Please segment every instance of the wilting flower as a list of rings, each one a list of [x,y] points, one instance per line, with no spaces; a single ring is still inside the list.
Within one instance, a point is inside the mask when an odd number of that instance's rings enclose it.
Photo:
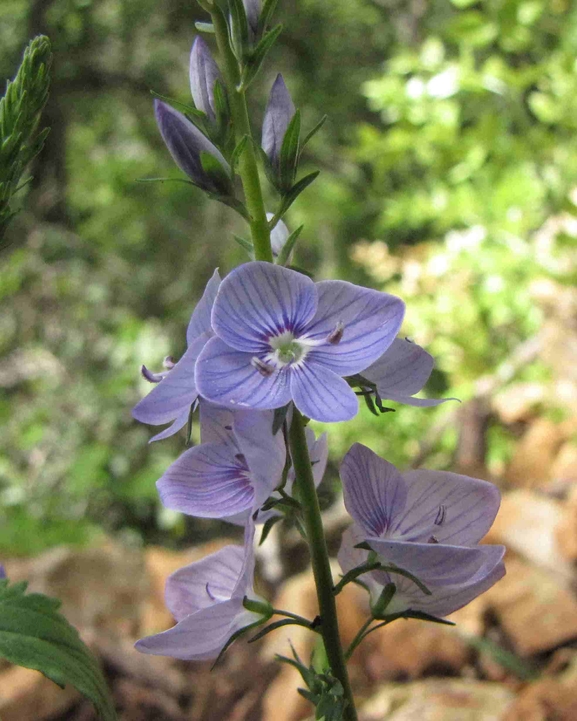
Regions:
[[[438,405],[452,399],[428,399],[411,397],[423,388],[430,376],[434,365],[433,357],[420,346],[407,340],[396,338],[384,354],[361,373],[363,377],[375,384],[380,397],[386,399],[409,405],[425,407]]]
[[[157,487],[163,504],[167,507],[193,516],[224,519],[243,524],[267,499],[280,483],[286,459],[286,448],[282,433],[272,434],[273,416],[272,411],[263,412],[248,410],[234,412],[217,408],[202,401],[201,406],[201,430],[203,443],[187,450],[172,464],[158,482]]]
[[[300,273],[270,263],[252,262],[236,268],[222,283],[213,307],[212,326],[216,336],[209,341],[199,357],[196,367],[196,382],[200,394],[213,402],[237,408],[272,409],[284,406],[291,400],[308,417],[321,421],[339,421],[351,419],[358,411],[358,399],[343,377],[360,372],[380,356],[392,342],[402,322],[404,305],[400,299],[385,293],[359,287],[344,281],[324,281],[317,283]]]
[[[215,270],[206,287],[204,292],[191,317],[187,330],[187,339],[188,349],[179,361],[169,370],[160,374],[152,373],[143,365],[143,374],[149,381],[159,383],[146,397],[137,404],[133,410],[133,417],[138,421],[152,425],[161,425],[172,422],[172,425],[152,438],[151,441],[161,440],[174,434],[187,423],[191,407],[196,402],[198,395],[195,379],[195,367],[197,359],[202,349],[213,334],[211,327],[211,311],[220,282],[219,270]]]
[[[499,508],[500,498],[498,489],[490,483],[447,472],[416,470],[400,474],[395,467],[360,444],[354,444],[345,457],[341,467],[345,505],[355,522],[354,526],[345,531],[338,559],[345,573],[367,561],[368,551],[355,546],[365,541],[377,555],[377,560],[384,564],[393,564],[411,573],[432,591],[429,596],[411,580],[398,574],[375,570],[360,577],[369,587],[374,601],[387,584],[394,583],[397,591],[385,613],[392,614],[407,611],[421,611],[437,617],[446,616],[466,604],[493,585],[505,572],[502,560],[505,550],[503,546],[477,545],[489,529]]]
[[[191,122],[182,114],[160,100],[155,99],[154,104],[157,123],[164,141],[177,165],[188,175],[195,185],[210,193],[226,196],[231,194],[232,189],[231,168],[215,145]],[[203,154],[214,159],[209,170],[203,164]]]
[[[216,658],[229,639],[235,632],[260,620],[262,615],[243,608],[243,597],[265,602],[255,595],[253,588],[254,562],[253,539],[255,526],[249,526],[246,533],[244,546],[229,545],[214,553],[173,573],[167,580],[165,596],[166,604],[178,623],[174,627],[162,633],[141,639],[135,644],[138,651],[156,655],[163,655],[185,660],[210,660]]]
[[[196,108],[205,113],[212,123],[216,123],[216,113],[214,93],[214,88],[216,81],[221,79],[220,72],[211,54],[208,46],[201,36],[197,36],[193,44],[190,56],[189,75],[191,92]]]
[[[271,90],[263,121],[261,146],[269,159],[273,168],[278,172],[280,157],[280,153],[285,134],[289,124],[295,113],[295,108],[288,90],[281,74],[278,74]]]

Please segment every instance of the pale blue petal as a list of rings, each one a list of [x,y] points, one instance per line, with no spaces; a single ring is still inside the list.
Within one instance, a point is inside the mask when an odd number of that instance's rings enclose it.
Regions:
[[[278,74],[272,87],[263,120],[262,135],[262,147],[272,164],[277,166],[284,137],[289,124],[295,112],[295,108],[289,92],[281,74]]]
[[[235,442],[233,431],[233,421],[234,413],[230,408],[213,403],[201,397],[199,407],[200,431],[201,443],[213,443],[234,444]]]
[[[366,535],[378,537],[388,530],[396,517],[402,513],[407,502],[407,488],[402,476],[394,466],[377,455],[365,446],[355,443],[347,453],[341,464],[340,473],[343,485],[344,502],[347,510]]]
[[[203,294],[200,300],[197,304],[191,316],[187,330],[187,342],[189,346],[196,338],[204,333],[212,335],[211,318],[212,309],[221,281],[218,269],[216,269],[207,284]]]
[[[207,343],[196,364],[196,377],[199,393],[204,397],[216,403],[228,406],[235,410],[248,408],[263,409],[272,409],[284,406],[290,401],[289,374],[288,370],[275,371],[271,376],[265,377],[251,365],[252,354],[235,350],[218,338],[213,338]]]
[[[256,354],[270,351],[268,339],[289,330],[299,336],[317,309],[317,295],[314,282],[302,274],[270,263],[256,261],[242,265],[231,272],[222,282],[213,307],[212,326],[217,335],[230,346],[238,350]]]
[[[174,435],[186,425],[190,416],[190,408],[187,407],[178,415],[172,424],[159,433],[152,437],[149,441],[150,443],[165,439]]]
[[[199,35],[195,40],[191,50],[189,68],[190,87],[195,107],[206,114],[212,122],[216,121],[214,98],[214,87],[216,80],[220,78],[220,72],[204,39]]]
[[[186,451],[172,464],[158,482],[157,486],[162,503],[168,508],[194,516],[209,518],[221,518],[244,511],[253,507],[254,491],[246,472],[237,458],[235,448],[218,444],[203,444]]]
[[[289,231],[285,223],[281,220],[279,220],[273,229],[270,234],[271,250],[275,258],[279,255],[290,235]],[[275,214],[267,212],[267,219],[270,221],[274,216]]]
[[[333,372],[310,360],[308,355],[301,366],[291,368],[291,380],[290,387],[293,400],[298,409],[305,415],[312,419],[322,422],[334,422],[350,420],[358,413],[358,400],[356,395],[344,380]]]
[[[366,368],[383,354],[393,341],[402,323],[405,307],[403,302],[397,297],[377,291],[360,287],[344,281],[324,281],[317,283],[318,297],[318,309],[314,317],[307,327],[307,336],[317,341],[326,339],[339,327],[343,328],[342,339],[337,343],[326,342],[310,351],[310,357],[341,376],[350,375],[360,372]]]

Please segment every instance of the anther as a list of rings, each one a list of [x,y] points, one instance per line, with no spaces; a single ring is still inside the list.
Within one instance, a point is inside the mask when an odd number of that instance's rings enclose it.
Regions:
[[[153,383],[159,383],[166,375],[166,373],[154,373],[149,370],[145,365],[141,365],[141,374],[148,382]]]
[[[209,586],[209,584],[207,581],[205,588],[207,594],[212,601],[216,601],[217,600],[215,596],[211,593]]]
[[[168,370],[171,370],[176,364],[173,357],[171,356],[166,356],[163,361],[163,367]]]
[[[335,345],[340,342],[344,334],[344,323],[341,321],[339,321],[336,326],[334,330],[327,336],[326,340],[327,342]]]
[[[255,355],[251,360],[251,364],[262,376],[266,377],[270,377],[275,371],[275,367],[259,358]]]

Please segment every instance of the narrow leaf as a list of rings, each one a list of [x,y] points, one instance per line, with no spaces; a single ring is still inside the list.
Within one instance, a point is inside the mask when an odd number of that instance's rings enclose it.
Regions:
[[[290,189],[293,184],[297,168],[299,152],[299,143],[301,123],[299,110],[297,110],[293,116],[286,130],[281,147],[279,163],[279,181],[281,190],[285,190]]]
[[[233,234],[234,240],[248,253],[250,259],[254,261],[254,247],[252,242],[240,236]]]
[[[285,243],[277,259],[277,264],[282,265],[286,265],[288,262],[291,253],[301,232],[305,225],[301,225],[294,231],[290,234]]]
[[[325,114],[307,135],[301,143],[301,151],[312,138],[322,127],[326,121],[329,116]]]
[[[255,78],[262,65],[265,58],[269,51],[275,43],[283,28],[281,23],[264,35],[250,57],[247,63],[243,80],[243,87],[248,88]]]
[[[282,202],[282,211],[281,218],[301,193],[317,178],[321,171],[315,171],[304,177],[295,184],[284,196]]]

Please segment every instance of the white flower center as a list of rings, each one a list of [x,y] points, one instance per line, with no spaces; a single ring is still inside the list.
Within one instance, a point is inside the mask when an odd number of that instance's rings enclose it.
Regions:
[[[274,364],[278,369],[289,365],[296,365],[303,361],[312,346],[319,345],[318,341],[314,341],[304,338],[296,339],[291,331],[286,331],[278,336],[271,337],[268,341],[272,350],[266,357],[266,361]]]

